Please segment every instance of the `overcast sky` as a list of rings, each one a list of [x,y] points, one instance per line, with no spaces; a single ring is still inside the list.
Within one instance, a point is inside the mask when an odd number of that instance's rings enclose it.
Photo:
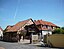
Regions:
[[[0,0],[0,25],[4,30],[6,26],[9,25],[13,25],[20,21],[21,21],[31,18],[34,20],[42,19],[43,20],[51,22],[57,25],[62,27],[63,25],[64,27],[64,0]]]

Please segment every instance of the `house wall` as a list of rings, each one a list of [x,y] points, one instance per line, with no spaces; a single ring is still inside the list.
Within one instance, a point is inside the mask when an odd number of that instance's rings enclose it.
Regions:
[[[3,36],[3,32],[4,31],[0,30],[0,37]]]
[[[33,20],[29,20],[28,22],[21,27],[18,31],[23,30],[25,30],[27,31],[23,33],[26,33],[26,35],[22,37],[25,39],[30,39],[31,33],[36,34],[38,33],[38,31],[33,22],[31,21]],[[22,31],[20,33],[22,34]],[[20,32],[17,32],[17,34],[18,33]]]
[[[27,24],[27,26],[33,24],[32,20],[30,20],[24,25],[23,26],[24,28]]]
[[[55,30],[53,29],[59,28],[55,26],[43,25],[42,24],[42,28],[46,28],[50,30]]]
[[[39,36],[39,41],[43,41],[44,40],[44,36],[48,34],[51,35],[52,35],[52,31],[49,31],[45,30],[47,31],[44,30],[42,31],[40,31]]]
[[[33,24],[33,23],[30,19],[27,23],[22,26],[19,30],[22,30],[20,29],[24,30],[26,28],[23,28],[27,25],[28,26],[32,24]]]
[[[4,32],[3,40],[6,41],[13,42],[17,42],[18,40],[16,32],[6,32],[5,34]]]
[[[29,25],[33,24],[32,20],[29,20],[27,23],[27,25]]]
[[[42,31],[42,35],[50,34],[51,36],[52,32],[53,31]]]
[[[38,43],[38,35],[33,35],[32,33],[32,43]]]

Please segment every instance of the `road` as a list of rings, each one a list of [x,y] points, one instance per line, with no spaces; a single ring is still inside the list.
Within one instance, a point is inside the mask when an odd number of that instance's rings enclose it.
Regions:
[[[15,43],[5,42],[0,41],[0,47],[2,47],[6,49],[57,49],[59,48],[55,48],[43,47],[39,47],[34,45],[28,44]]]

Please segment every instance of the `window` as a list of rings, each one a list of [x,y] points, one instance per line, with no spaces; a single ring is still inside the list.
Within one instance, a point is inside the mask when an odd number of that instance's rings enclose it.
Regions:
[[[48,26],[48,29],[52,29],[52,27],[50,26]]]
[[[46,26],[43,26],[43,28],[46,28]]]

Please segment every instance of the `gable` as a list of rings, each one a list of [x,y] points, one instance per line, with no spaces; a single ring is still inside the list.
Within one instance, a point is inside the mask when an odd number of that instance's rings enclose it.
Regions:
[[[27,22],[21,27],[20,28],[19,30],[24,30],[24,27],[27,26],[34,24],[32,20],[31,19]]]
[[[29,20],[26,20],[19,22],[12,27],[12,28],[7,31],[7,32],[11,32],[18,31],[21,27],[21,29],[25,29],[23,28],[27,25],[29,25],[33,24],[32,19],[27,19]]]
[[[26,25],[30,25],[35,24],[31,21],[33,20],[29,20],[25,25],[26,27]]]

